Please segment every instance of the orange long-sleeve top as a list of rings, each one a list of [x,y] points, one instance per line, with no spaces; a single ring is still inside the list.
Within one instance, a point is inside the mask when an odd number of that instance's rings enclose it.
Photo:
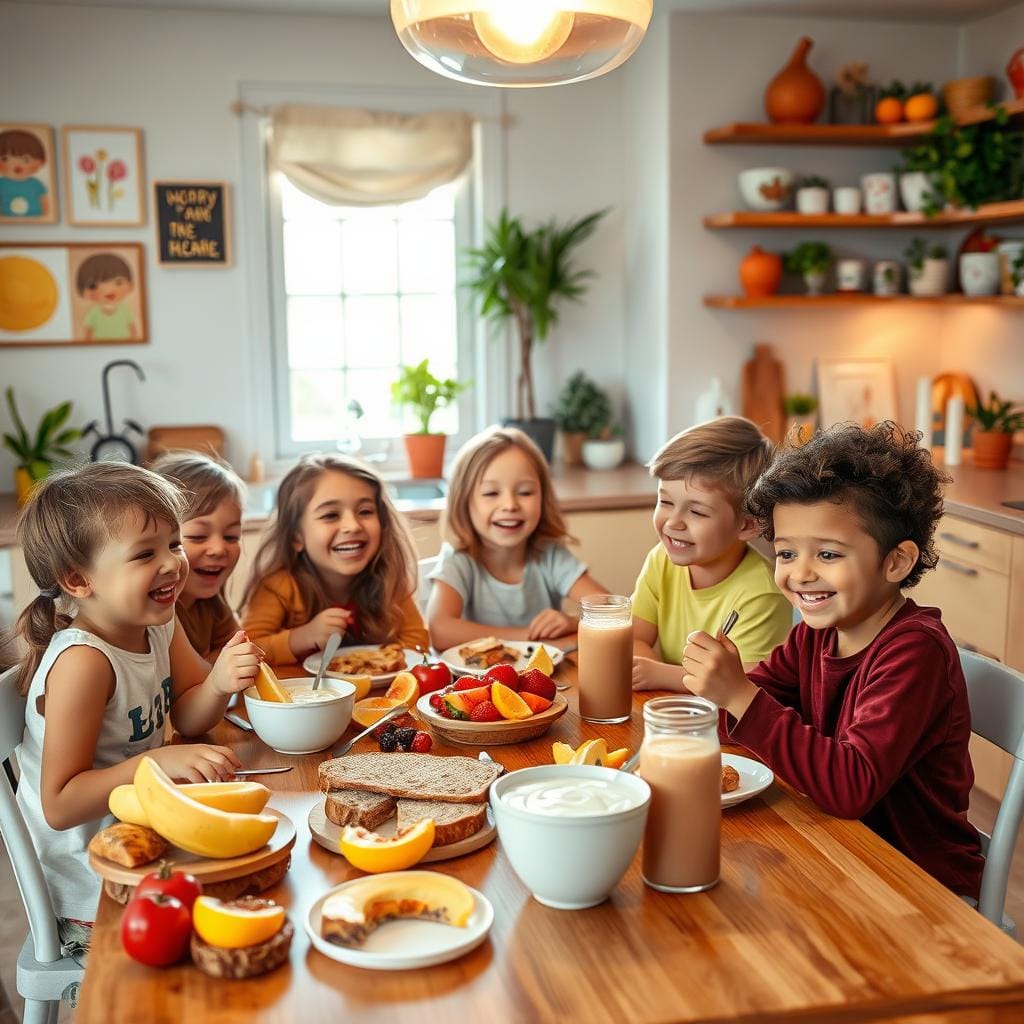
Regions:
[[[289,646],[290,630],[303,626],[312,618],[302,599],[297,582],[288,570],[281,570],[267,576],[254,591],[245,613],[243,627],[252,641],[264,649],[267,661],[279,676],[286,678],[298,677],[305,674],[300,661]],[[415,649],[417,645],[429,649],[429,634],[411,593],[399,606],[402,613],[402,622],[396,636],[387,638],[388,642],[399,642],[406,648]]]

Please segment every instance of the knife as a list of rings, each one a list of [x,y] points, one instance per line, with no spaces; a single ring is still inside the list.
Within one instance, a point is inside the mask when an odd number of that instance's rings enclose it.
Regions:
[[[361,739],[381,725],[403,713],[409,712],[410,709],[404,704],[399,704],[351,739],[338,748],[333,753],[333,757],[340,757],[347,753]]]
[[[252,725],[236,713],[231,711],[227,711],[224,716],[227,721],[244,731],[250,732],[254,731]]]
[[[293,770],[293,765],[281,766],[238,770],[233,774],[237,778],[258,775],[284,773]]]

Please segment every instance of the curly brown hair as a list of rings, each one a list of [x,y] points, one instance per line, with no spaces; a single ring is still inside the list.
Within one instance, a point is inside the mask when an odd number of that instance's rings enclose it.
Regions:
[[[842,424],[819,432],[804,446],[781,449],[771,464],[746,493],[747,512],[757,519],[762,536],[774,540],[773,512],[777,505],[830,502],[851,507],[884,555],[906,540],[916,543],[920,553],[913,569],[901,583],[902,589],[915,586],[926,571],[934,568],[938,560],[933,544],[934,530],[943,513],[943,485],[952,479],[934,466],[929,451],[918,446],[920,432],[906,432],[894,422],[886,421],[867,429],[853,424]]]

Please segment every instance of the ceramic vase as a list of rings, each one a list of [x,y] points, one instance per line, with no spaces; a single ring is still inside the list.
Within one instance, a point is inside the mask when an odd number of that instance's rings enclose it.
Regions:
[[[411,476],[416,479],[438,479],[442,477],[446,435],[442,434],[406,434],[404,440],[409,463]]]
[[[849,258],[839,260],[836,265],[837,287],[838,292],[854,293],[863,292],[865,283],[865,264],[863,260]]]
[[[972,296],[984,296],[995,295],[999,289],[1000,277],[999,254],[993,250],[989,252],[975,252],[963,253],[959,259],[959,270],[961,286],[965,295]]]
[[[896,208],[896,180],[894,174],[886,172],[877,172],[862,176],[861,183],[864,199],[864,209],[867,214],[889,214],[894,212]]]
[[[829,191],[827,187],[806,187],[798,189],[796,193],[796,207],[798,212],[805,215],[823,214],[828,212],[829,204]]]
[[[943,295],[947,292],[948,272],[948,261],[944,259],[938,259],[926,258],[920,269],[908,268],[908,287],[911,295],[919,297],[931,297]]]
[[[974,464],[977,468],[1005,470],[1008,464],[1013,442],[1013,436],[1007,433],[982,431],[975,429],[972,433],[972,443],[974,459]]]
[[[782,276],[782,258],[776,253],[768,253],[755,244],[740,264],[739,271],[740,283],[746,295],[750,297],[766,297],[776,293]]]
[[[765,109],[770,121],[777,123],[813,123],[821,112],[826,98],[824,86],[819,78],[807,65],[807,56],[813,44],[813,39],[804,36],[796,46],[788,62],[776,75],[767,86],[764,98]]]
[[[924,206],[926,197],[932,189],[930,176],[926,172],[915,171],[899,175],[899,187],[901,203],[907,212],[921,212]]]
[[[861,208],[861,190],[855,186],[841,186],[834,189],[833,194],[833,208],[835,213],[843,215],[855,215],[859,213]]]

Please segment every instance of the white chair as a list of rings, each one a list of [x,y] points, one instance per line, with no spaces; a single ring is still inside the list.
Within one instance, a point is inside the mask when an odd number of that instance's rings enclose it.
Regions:
[[[439,562],[440,554],[418,560],[418,582],[416,602],[421,613],[425,614],[431,590],[431,582],[429,576]]]
[[[1010,935],[1016,937],[1016,925],[1004,912],[1008,879],[1015,846],[1024,810],[1024,674],[979,654],[960,648],[959,654],[967,685],[971,711],[972,731],[1010,754],[1015,759],[990,836],[982,832],[982,846],[986,861],[983,874],[978,909],[984,916]]]
[[[25,715],[25,699],[18,695],[15,684],[17,672],[16,668],[0,674],[0,759],[4,769],[0,774],[0,833],[9,856],[29,924],[29,933],[18,957],[16,977],[17,992],[25,999],[24,1024],[57,1024],[60,999],[66,999],[72,1007],[76,1005],[78,990],[84,971],[71,957],[62,957],[55,914],[43,873],[25,823],[16,801],[13,768],[14,753],[23,736]]]

